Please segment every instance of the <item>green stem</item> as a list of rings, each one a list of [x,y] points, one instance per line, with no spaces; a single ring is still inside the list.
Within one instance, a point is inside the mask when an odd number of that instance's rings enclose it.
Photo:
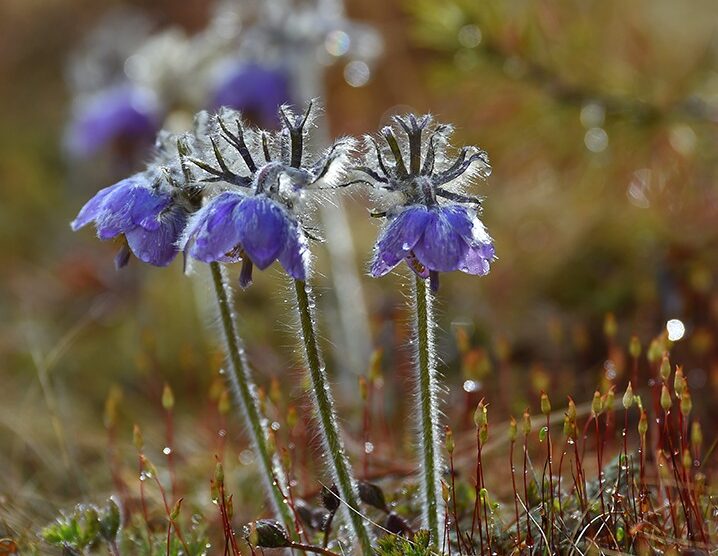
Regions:
[[[433,297],[424,280],[416,275],[414,292],[415,326],[417,349],[415,360],[416,381],[418,386],[416,408],[420,423],[417,432],[417,443],[419,451],[422,474],[421,481],[421,489],[423,500],[423,526],[428,527],[435,543],[439,541],[439,513],[441,506],[439,498],[440,471],[439,418],[437,397],[436,370],[434,355]]]
[[[313,400],[321,433],[334,481],[349,517],[348,521],[360,543],[362,552],[366,556],[372,555],[371,536],[359,511],[357,488],[345,452],[324,363],[321,357],[315,326],[314,309],[314,301],[310,287],[304,281],[296,280],[294,282],[301,326],[302,341],[312,384]]]
[[[286,478],[276,455],[271,457],[267,448],[267,438],[268,422],[261,413],[256,393],[257,389],[252,379],[246,355],[236,328],[235,318],[232,306],[231,287],[226,283],[220,263],[212,262],[210,267],[219,309],[229,362],[229,370],[228,377],[235,400],[242,410],[247,430],[250,434],[252,446],[259,461],[261,472],[276,515],[283,523],[292,536],[296,537],[294,521],[291,510],[282,493],[282,487],[286,487]]]

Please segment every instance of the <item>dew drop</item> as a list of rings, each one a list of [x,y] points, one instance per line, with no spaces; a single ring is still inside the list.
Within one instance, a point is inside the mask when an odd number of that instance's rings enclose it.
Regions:
[[[172,449],[168,446],[167,446],[162,449],[164,455],[169,455],[172,453]]]
[[[375,448],[373,443],[369,442],[365,442],[364,446],[364,450],[366,454],[370,454],[373,453]]]

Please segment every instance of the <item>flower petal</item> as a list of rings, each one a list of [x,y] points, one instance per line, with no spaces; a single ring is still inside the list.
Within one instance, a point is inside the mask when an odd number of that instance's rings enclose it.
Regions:
[[[430,216],[420,240],[416,244],[413,250],[418,260],[430,270],[442,272],[457,270],[464,259],[468,250],[469,246],[462,236],[454,228],[442,211],[437,209],[430,210]]]
[[[77,216],[70,224],[73,231],[76,231],[90,223],[96,220],[101,213],[105,199],[111,194],[116,187],[120,186],[121,182],[100,190],[82,207]]]
[[[125,234],[129,248],[137,258],[144,262],[157,266],[167,266],[174,258],[178,252],[177,241],[186,222],[186,217],[183,210],[176,208],[163,214],[158,227],[152,230],[137,226]]]
[[[371,274],[376,277],[386,274],[410,253],[419,240],[430,217],[428,209],[422,206],[414,206],[404,210],[388,223],[381,233],[374,249],[374,256],[371,267]]]
[[[490,269],[490,263],[495,257],[495,252],[492,244],[479,244],[471,246],[459,267],[462,272],[475,275],[484,275],[488,273]]]
[[[260,270],[264,270],[278,258],[283,249],[288,238],[290,227],[294,225],[285,210],[269,198],[262,196],[246,198],[240,207],[241,215],[237,219],[237,230],[243,250]]]
[[[294,225],[290,230],[283,249],[279,256],[279,260],[285,270],[292,278],[303,281],[306,280],[310,253],[306,238],[304,234],[298,226]]]
[[[240,243],[237,220],[241,212],[240,208],[245,196],[232,192],[225,192],[215,198],[197,212],[191,219],[179,243],[179,248],[184,249],[189,245],[188,254],[194,258],[206,263],[223,260],[226,254],[234,249]]]

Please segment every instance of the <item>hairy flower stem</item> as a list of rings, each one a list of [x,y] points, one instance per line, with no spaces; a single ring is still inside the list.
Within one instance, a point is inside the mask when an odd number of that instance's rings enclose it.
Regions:
[[[339,429],[337,416],[330,390],[325,366],[322,360],[315,328],[314,301],[311,290],[305,281],[295,280],[294,282],[301,328],[301,343],[305,350],[306,362],[310,375],[312,386],[312,397],[322,438],[324,443],[333,478],[341,499],[348,508],[349,522],[365,556],[371,556],[373,553],[371,536],[359,511],[357,487],[350,468]]]
[[[256,387],[252,380],[249,367],[242,344],[236,329],[236,325],[231,306],[231,290],[225,280],[220,263],[212,262],[210,267],[219,309],[220,318],[226,342],[226,346],[229,362],[229,371],[228,375],[234,397],[241,410],[244,417],[243,421],[251,438],[251,444],[258,458],[262,475],[276,516],[285,526],[288,531],[294,532],[294,521],[289,507],[286,503],[280,486],[285,480],[283,471],[276,455],[271,457],[267,445],[267,421],[261,414],[256,393]]]
[[[417,432],[417,443],[421,460],[422,475],[421,480],[423,525],[429,529],[433,539],[439,540],[439,510],[441,506],[439,498],[440,464],[439,434],[436,369],[434,355],[433,295],[429,290],[424,280],[416,276],[414,290],[415,328],[417,347],[415,362],[416,379],[418,387],[416,402],[416,408],[420,423]]]

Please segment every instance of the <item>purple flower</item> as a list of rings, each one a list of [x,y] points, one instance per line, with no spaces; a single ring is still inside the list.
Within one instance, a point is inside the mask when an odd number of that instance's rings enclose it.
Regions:
[[[106,241],[123,235],[124,243],[116,259],[117,267],[124,266],[127,262],[131,251],[141,261],[157,266],[166,266],[173,260],[178,251],[176,243],[186,222],[186,213],[182,208],[174,204],[170,193],[150,186],[145,174],[136,174],[100,191],[86,203],[70,226],[75,231],[93,222],[99,238]]]
[[[229,191],[218,195],[192,217],[180,245],[186,248],[191,257],[207,263],[218,261],[227,262],[244,261],[240,283],[245,288],[251,281],[251,263],[263,271],[277,259],[289,275],[298,280],[306,280],[309,254],[306,237],[296,221],[283,205],[263,194],[247,196],[239,192]]]
[[[375,252],[371,267],[371,274],[376,277],[385,275],[403,260],[422,277],[427,277],[431,271],[444,272],[459,270],[468,274],[481,275],[487,274],[495,254],[491,239],[475,212],[465,206],[453,204],[428,207],[420,205],[414,205],[403,209],[391,219],[380,235],[375,248]]]
[[[154,95],[142,89],[125,85],[121,85],[101,91],[79,104],[67,131],[65,141],[69,153],[79,158],[89,157],[115,141],[123,139],[136,143],[150,144],[156,133],[160,119],[159,109]]]
[[[305,282],[309,273],[310,253],[308,243],[309,233],[303,224],[305,199],[308,189],[321,181],[325,186],[335,187],[341,177],[350,141],[335,142],[322,156],[315,157],[304,151],[307,135],[305,128],[312,108],[311,104],[304,115],[295,116],[281,108],[282,129],[271,133],[254,129],[245,130],[238,112],[225,109],[212,120],[197,137],[196,157],[186,153],[186,158],[205,174],[196,178],[199,183],[219,183],[219,192],[214,197],[209,184],[203,190],[208,201],[191,219],[178,245],[191,257],[206,263],[243,261],[239,284],[244,288],[251,283],[253,265],[263,270],[278,260],[290,277]]]
[[[376,158],[357,170],[365,174],[377,190],[391,195],[392,203],[382,214],[388,221],[375,246],[371,270],[373,277],[385,275],[403,260],[420,277],[430,279],[432,289],[438,288],[438,273],[458,270],[469,274],[484,275],[488,273],[495,254],[493,243],[478,215],[481,200],[464,195],[461,191],[476,173],[484,177],[490,173],[488,159],[483,151],[464,146],[452,164],[446,161],[443,151],[437,148],[446,144],[451,131],[448,126],[435,126],[427,141],[423,141],[423,132],[431,122],[429,115],[419,119],[412,115],[406,118],[396,117],[395,121],[406,134],[407,140],[403,149],[391,128],[383,128],[382,135],[395,164],[388,163],[380,146],[372,140]]]
[[[224,106],[240,110],[246,118],[256,121],[260,126],[274,128],[278,126],[277,111],[280,106],[290,102],[289,83],[288,75],[279,68],[273,68],[253,63],[238,63],[223,73],[215,88],[211,104],[214,109]]]

